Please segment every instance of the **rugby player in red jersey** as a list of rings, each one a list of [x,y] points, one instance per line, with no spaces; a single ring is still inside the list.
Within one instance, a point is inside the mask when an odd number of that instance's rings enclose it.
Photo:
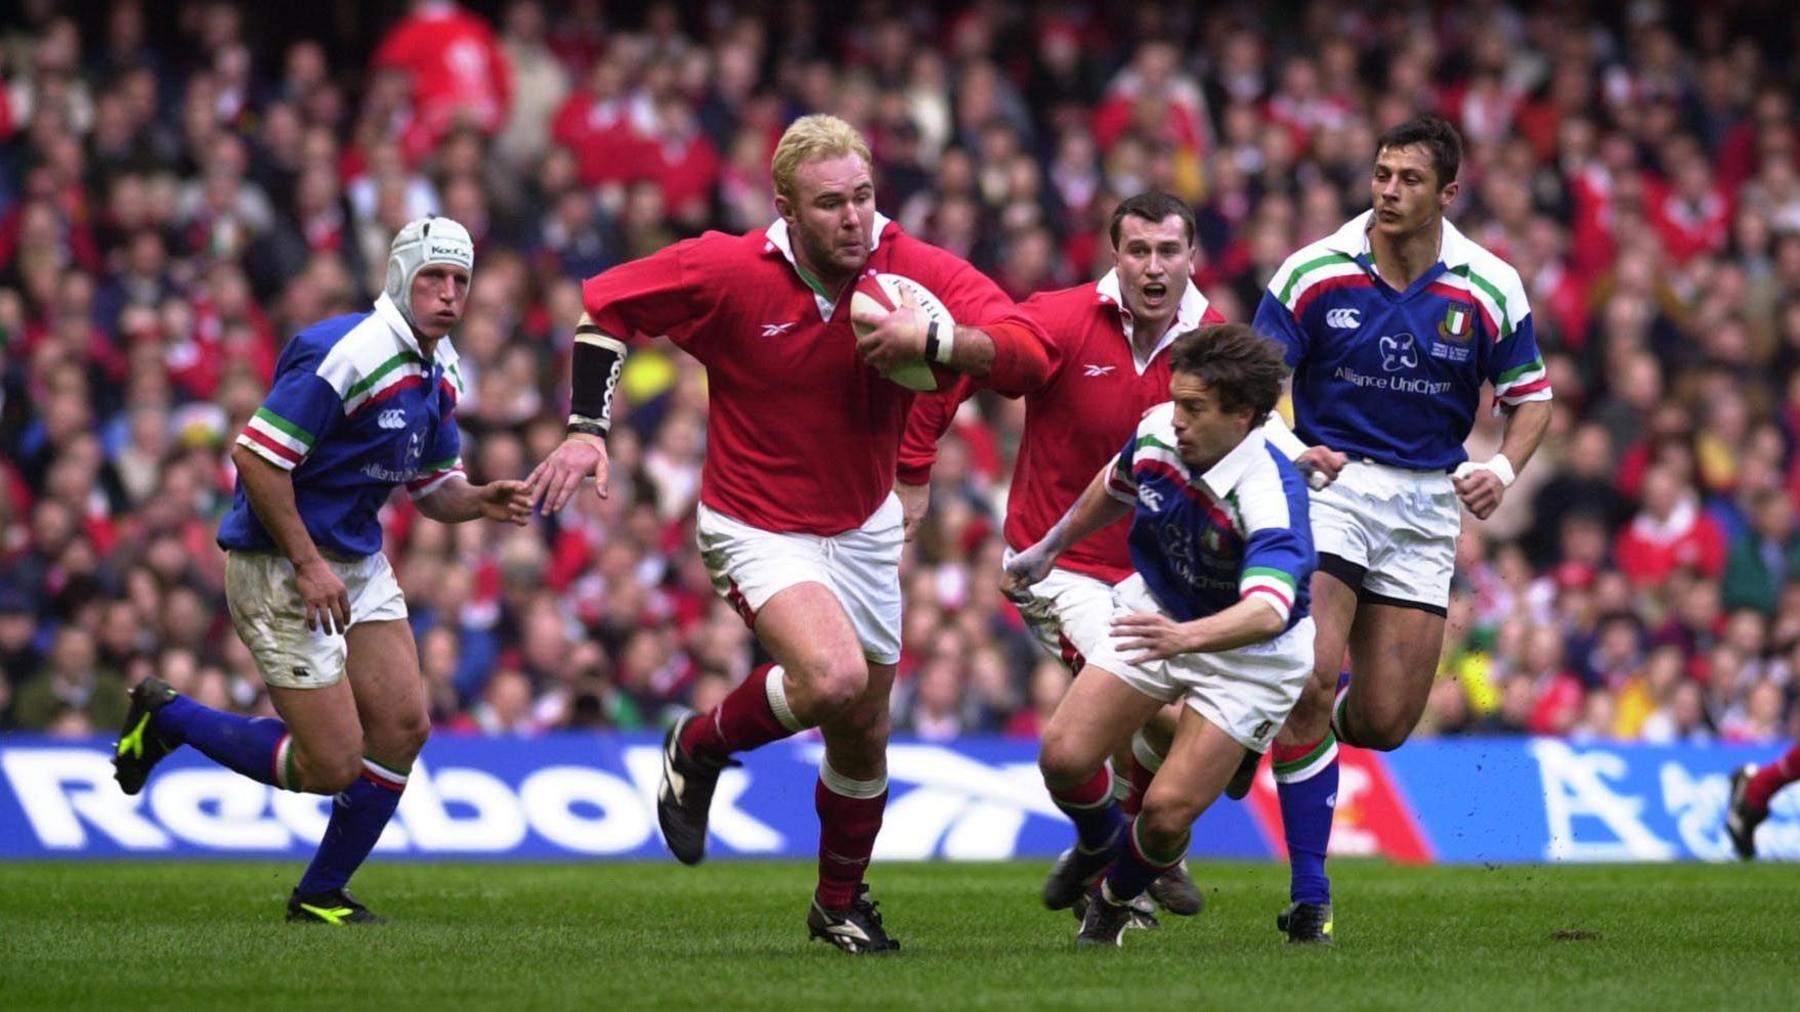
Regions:
[[[808,918],[810,933],[852,953],[892,951],[900,944],[888,935],[862,881],[885,808],[889,697],[900,652],[902,507],[892,490],[900,439],[915,393],[883,378],[880,371],[926,356],[944,369],[976,376],[1003,393],[1019,394],[1042,383],[1054,364],[1041,332],[989,279],[958,258],[911,236],[875,210],[869,148],[853,127],[835,117],[816,115],[796,120],[779,141],[770,165],[780,221],[741,237],[711,232],[590,278],[584,285],[585,315],[577,326],[569,438],[527,479],[535,501],[551,512],[565,505],[589,475],[605,496],[611,395],[630,339],[665,335],[706,366],[709,389],[708,437],[696,536],[717,591],[737,608],[776,662],[758,669],[713,710],[679,720],[666,737],[657,811],[666,842],[684,864],[703,859],[710,798],[731,756],[818,726],[826,746],[814,798],[821,823],[818,886]],[[874,329],[854,335],[848,297],[856,280],[870,270],[905,275],[937,295],[955,318],[978,326],[930,327],[912,305],[858,320]]]
[[[1098,281],[1033,296],[1019,307],[1056,346],[1056,368],[1025,395],[1026,418],[1010,487],[1004,529],[1008,557],[1038,542],[1079,498],[1101,466],[1112,458],[1149,408],[1169,400],[1169,348],[1180,335],[1226,321],[1189,280],[1194,264],[1194,216],[1179,198],[1153,191],[1125,199],[1113,212],[1110,230],[1116,267]],[[1075,674],[1109,633],[1114,586],[1134,573],[1125,540],[1129,525],[1120,522],[1071,547],[1048,576],[1013,596],[1035,638]],[[958,405],[975,391],[975,384],[965,378],[941,395],[922,397],[915,404],[901,449],[898,491],[913,522],[923,512],[937,440],[948,428]],[[1174,734],[1174,713],[1164,712],[1138,733],[1114,759],[1114,768],[1133,782],[1125,807],[1133,815]],[[1183,868],[1177,865],[1150,887],[1150,894],[1169,911],[1189,916],[1200,909],[1203,898]],[[1075,895],[1045,896],[1052,908],[1069,906]]]

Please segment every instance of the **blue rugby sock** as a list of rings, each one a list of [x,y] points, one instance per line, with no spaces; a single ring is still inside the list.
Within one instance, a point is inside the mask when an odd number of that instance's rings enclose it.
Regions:
[[[1122,834],[1122,838],[1116,849],[1116,859],[1105,880],[1106,891],[1109,899],[1120,903],[1137,897],[1154,881],[1180,862],[1187,849],[1189,836],[1184,836],[1171,855],[1154,855],[1145,850],[1139,837],[1140,817],[1133,819]]]
[[[352,785],[336,795],[328,826],[313,860],[299,883],[298,891],[303,894],[330,892],[344,887],[372,850],[396,810],[408,777],[365,758],[363,773]]]
[[[1114,845],[1123,822],[1120,804],[1115,796],[1111,771],[1103,765],[1088,781],[1070,788],[1049,788],[1054,803],[1075,823],[1080,850],[1093,854]]]
[[[1273,751],[1273,769],[1282,814],[1291,875],[1290,899],[1296,902],[1322,904],[1330,902],[1330,886],[1325,867],[1339,781],[1338,749],[1335,737],[1329,732],[1318,742],[1292,746],[1277,744]]]
[[[285,723],[275,718],[252,718],[213,710],[185,696],[178,696],[155,712],[152,725],[167,740],[188,744],[227,768],[263,783],[296,791],[291,744]]]

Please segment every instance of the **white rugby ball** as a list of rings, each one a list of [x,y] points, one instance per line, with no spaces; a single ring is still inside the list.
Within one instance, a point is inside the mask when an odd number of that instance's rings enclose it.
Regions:
[[[916,280],[902,275],[888,273],[864,274],[856,283],[852,296],[851,311],[854,315],[890,313],[902,306],[903,293],[910,294],[927,319],[939,322],[941,333],[946,333],[956,325],[948,310],[937,296]],[[931,391],[938,388],[938,380],[927,361],[922,357],[901,364],[883,373],[888,380],[916,391]],[[872,329],[853,321],[853,328],[859,338]]]

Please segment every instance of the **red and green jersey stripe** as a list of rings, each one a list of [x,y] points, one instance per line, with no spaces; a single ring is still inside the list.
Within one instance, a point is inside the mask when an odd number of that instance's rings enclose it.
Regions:
[[[416,499],[431,494],[449,478],[462,471],[460,456],[453,456],[444,460],[422,467],[417,477],[406,483],[409,495]]]
[[[265,406],[257,408],[237,441],[284,470],[290,470],[299,465],[311,451],[314,437],[302,427],[270,410]]]
[[[1293,575],[1280,569],[1269,567],[1256,566],[1245,568],[1240,577],[1239,590],[1241,598],[1247,600],[1253,595],[1259,595],[1268,603],[1274,606],[1284,622],[1289,618],[1296,596],[1297,586]]]
[[[424,385],[425,363],[416,353],[409,350],[400,352],[390,357],[349,387],[343,394],[343,411],[347,415],[390,399],[402,390]]]
[[[1528,401],[1545,399],[1549,396],[1550,384],[1543,358],[1539,355],[1530,362],[1502,372],[1494,382],[1496,400],[1515,405]]]

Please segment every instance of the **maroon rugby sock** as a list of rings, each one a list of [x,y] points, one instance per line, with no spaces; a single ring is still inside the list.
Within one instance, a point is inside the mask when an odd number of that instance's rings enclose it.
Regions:
[[[747,751],[790,736],[806,727],[788,708],[782,685],[784,671],[779,665],[767,664],[757,668],[712,710],[689,722],[683,730],[679,746],[689,755],[704,754],[722,758],[736,752]]]

